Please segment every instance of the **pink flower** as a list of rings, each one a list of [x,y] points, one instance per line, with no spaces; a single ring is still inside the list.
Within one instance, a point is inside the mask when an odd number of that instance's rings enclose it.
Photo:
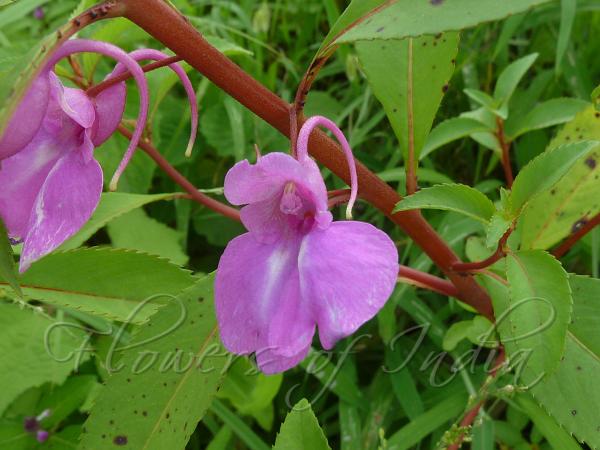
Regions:
[[[238,163],[228,172],[225,181],[225,195],[232,204],[245,205],[241,211],[242,220],[249,232],[236,238],[229,243],[219,263],[215,286],[216,311],[223,343],[228,350],[237,354],[256,353],[258,365],[264,373],[278,373],[296,365],[308,354],[316,327],[323,347],[330,350],[338,340],[351,334],[378,312],[392,293],[399,270],[397,248],[388,236],[368,223],[351,221],[333,222],[327,203],[327,190],[316,163],[307,156],[308,138],[315,126],[323,125],[330,129],[341,142],[349,161],[352,175],[352,193],[348,213],[356,197],[357,188],[355,164],[347,141],[333,122],[321,117],[315,117],[308,120],[300,132],[298,143],[298,160],[284,153],[272,153],[260,158],[254,166],[246,160]]]
[[[85,91],[64,86],[54,72],[54,66],[61,59],[74,53],[93,52],[114,58],[120,63],[115,69],[115,75],[127,69],[132,73],[140,91],[140,109],[135,132],[125,156],[111,184],[116,187],[116,181],[127,165],[141,138],[146,121],[148,108],[148,92],[146,80],[137,59],[161,59],[167,55],[152,50],[135,52],[129,55],[119,48],[107,43],[83,40],[70,40],[55,52],[34,81],[6,127],[6,132],[0,138],[0,216],[6,224],[11,240],[24,242],[20,263],[20,271],[24,272],[34,262],[52,251],[77,232],[89,219],[99,202],[103,186],[103,171],[94,157],[94,150],[112,135],[121,121],[125,107],[126,93],[125,83],[119,83],[103,91],[96,98],[90,98]],[[175,65],[174,69],[180,75],[189,94],[190,82],[182,68]],[[193,109],[193,130],[197,125],[197,110]],[[192,88],[190,99],[195,107],[196,103]]]

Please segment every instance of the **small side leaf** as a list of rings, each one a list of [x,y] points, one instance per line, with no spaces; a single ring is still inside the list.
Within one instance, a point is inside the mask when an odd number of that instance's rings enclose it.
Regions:
[[[486,223],[490,220],[495,211],[494,204],[483,194],[475,189],[465,185],[459,184],[443,184],[423,189],[410,196],[405,198],[397,204],[393,212],[403,211],[417,209],[432,209],[452,211],[468,216],[476,220]]]
[[[536,195],[545,190],[550,188],[560,180],[579,159],[587,156],[598,146],[598,142],[594,141],[584,141],[561,146],[551,150],[548,150],[532,160],[517,176],[513,184],[510,199],[511,211],[515,217],[519,214],[523,206]]]
[[[420,154],[420,159],[424,158],[435,150],[451,142],[468,136],[474,133],[487,131],[488,127],[479,121],[466,117],[457,117],[442,122],[432,129]]]
[[[538,53],[533,53],[515,61],[506,67],[499,76],[494,91],[494,99],[500,104],[507,105],[517,86],[525,74],[533,64],[538,57]]]

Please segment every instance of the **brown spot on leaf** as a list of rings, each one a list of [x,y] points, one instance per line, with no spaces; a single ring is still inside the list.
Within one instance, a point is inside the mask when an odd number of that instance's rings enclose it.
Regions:
[[[445,93],[448,91],[449,87],[449,85],[448,84],[444,84],[444,86],[442,88],[442,92]]]
[[[376,31],[378,33],[382,33],[380,32],[384,31],[385,27],[381,26],[383,27],[379,27]]]
[[[586,218],[582,218],[573,224],[571,231],[573,234],[577,232],[582,228],[588,223],[588,220]]]
[[[442,4],[444,0],[430,0],[430,4],[434,6],[437,6]]]
[[[595,169],[596,167],[596,160],[592,157],[590,157],[585,160],[585,164],[591,169]]]
[[[118,446],[122,446],[127,445],[128,441],[128,440],[127,436],[123,435],[118,435],[120,436],[116,436],[113,440],[113,443]]]

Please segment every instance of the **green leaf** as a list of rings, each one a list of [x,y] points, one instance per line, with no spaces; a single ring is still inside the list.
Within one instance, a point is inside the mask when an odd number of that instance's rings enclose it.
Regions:
[[[418,159],[454,69],[459,37],[457,32],[443,34],[387,42],[375,41],[357,42],[356,47],[361,64],[375,95],[382,104],[400,144],[406,162],[407,161],[412,131],[415,159]]]
[[[358,387],[357,383],[336,365],[327,357],[320,352],[318,352],[311,348],[308,356],[299,364],[305,369],[308,374],[312,374],[321,382],[323,386],[335,393],[340,399],[355,407],[362,408],[366,407],[362,393]]]
[[[501,336],[510,357],[515,358],[519,356],[524,359],[523,375],[526,382],[530,384],[540,377],[548,376],[557,369],[564,352],[568,324],[571,318],[572,299],[567,274],[559,262],[550,255],[542,251],[523,251],[508,255],[506,273],[509,284],[509,296],[506,310],[496,311],[500,327]]]
[[[150,217],[141,209],[136,209],[112,221],[108,225],[108,232],[114,247],[134,250],[166,258],[175,264],[182,266],[186,264],[189,259],[182,247],[182,237],[180,233],[164,224]]]
[[[467,396],[463,393],[448,396],[420,416],[410,422],[395,433],[388,439],[388,450],[407,450],[418,444],[428,435],[438,428],[453,420],[463,412],[467,404]]]
[[[163,305],[171,301],[172,297],[193,284],[194,280],[191,274],[164,260],[151,256],[130,251],[116,250],[104,248],[82,249],[50,255],[34,264],[19,280],[26,297],[42,301],[51,304],[79,310],[114,320],[143,323]],[[0,280],[0,287],[7,284]]]
[[[498,102],[492,97],[488,94],[480,90],[476,89],[472,89],[466,88],[468,89],[464,89],[465,94],[474,101],[480,105],[493,112],[497,112],[496,111],[498,107]]]
[[[494,99],[501,105],[507,105],[511,98],[517,86],[523,77],[538,57],[538,53],[534,53],[521,58],[508,65],[500,74],[496,83],[494,94]]]
[[[231,429],[250,450],[268,450],[268,446],[264,442],[240,417],[226,407],[222,402],[215,398],[210,409]]]
[[[472,324],[470,320],[466,321],[461,321],[453,323],[448,329],[445,334],[442,346],[443,350],[449,352],[455,350],[458,344],[465,339],[466,339],[470,331]]]
[[[498,211],[492,216],[486,229],[486,246],[489,248],[496,248],[500,240],[503,236],[508,230],[513,222],[511,218],[506,218],[503,211]]]
[[[530,248],[537,248],[544,249],[549,248],[578,229],[587,220],[600,212],[600,203],[589,200],[597,198],[600,191],[600,149],[596,148],[584,158],[580,158],[553,188],[536,196],[523,211],[520,225],[521,233],[521,247],[525,249]],[[565,127],[550,144],[549,148],[553,148],[567,142],[579,139],[600,139],[600,119],[596,117],[594,108],[590,106]]]
[[[569,450],[580,450],[581,446],[577,442],[569,433],[562,428],[541,408],[540,408],[530,396],[526,394],[521,394],[516,397],[516,402],[531,419],[544,436],[554,449]]]
[[[6,229],[0,217],[0,281],[5,280],[15,292],[17,295],[22,296],[22,292],[19,285],[17,277],[17,271],[11,244],[8,237]]]
[[[485,22],[502,19],[510,15],[525,11],[530,8],[547,2],[547,0],[505,0],[501,2],[494,0],[479,0],[429,1],[398,0],[388,3],[389,5],[352,28],[337,38],[334,42],[339,43],[378,39],[399,39],[410,36],[415,37],[425,35],[431,35],[447,31],[469,28]],[[348,9],[352,8],[354,20],[383,2],[364,2],[364,0],[354,0]],[[345,14],[339,19],[346,24],[350,23],[350,17]],[[336,26],[336,31],[340,31],[345,27]],[[363,4],[362,9],[356,4]]]
[[[51,414],[48,418],[44,419],[43,426],[49,428],[53,428],[57,426],[72,413],[80,408],[86,399],[90,392],[96,385],[96,375],[79,375],[69,377],[65,383],[49,392],[42,398],[37,406],[39,411],[50,410]]]
[[[495,440],[494,423],[491,419],[484,417],[482,421],[473,427],[472,435],[471,450],[494,450],[495,446]]]
[[[83,244],[95,233],[113,220],[127,213],[150,203],[163,200],[170,200],[176,198],[179,194],[174,193],[162,194],[148,195],[121,193],[113,192],[115,193],[103,193],[99,204],[90,219],[79,232],[60,247],[60,250],[69,250],[77,248]]]
[[[6,26],[15,23],[30,13],[36,8],[48,2],[50,0],[21,0],[17,3],[0,11],[0,30],[5,29]]]
[[[474,133],[481,132],[488,130],[487,126],[479,121],[466,117],[457,117],[442,122],[433,129],[428,136],[420,155],[420,159],[424,158],[435,150],[451,142],[468,136]]]
[[[402,408],[408,417],[413,420],[425,412],[424,406],[415,381],[407,365],[405,365],[403,356],[398,349],[386,348],[386,364],[389,370],[385,370],[389,375],[392,386],[397,399]],[[397,369],[403,365],[402,370]]]
[[[513,140],[523,134],[533,130],[540,129],[564,123],[572,120],[575,116],[589,105],[588,102],[572,98],[555,98],[536,105],[518,124],[507,123],[506,132],[510,139]]]
[[[568,46],[573,24],[577,10],[577,0],[561,0],[561,16],[559,32],[556,51],[555,64],[556,72],[560,71],[561,64]]]
[[[600,448],[600,437],[598,433],[597,409],[600,402],[600,391],[597,384],[597,376],[600,371],[600,301],[600,280],[581,276],[570,276],[570,282],[574,298],[573,318],[569,326],[564,356],[557,371],[532,388],[532,392],[536,400],[568,431],[593,448]]]
[[[138,450],[183,450],[190,436],[208,408],[220,384],[227,359],[219,342],[213,307],[213,275],[204,278],[155,315],[149,324],[144,326],[127,348],[122,350],[122,357],[113,365],[114,372],[107,382],[85,424],[85,429],[79,450],[96,450],[100,448],[124,446]]]
[[[283,376],[279,374],[268,376],[263,374],[256,370],[256,367],[245,358],[239,358],[232,365],[229,370],[218,395],[221,398],[228,399],[240,413],[254,417],[262,428],[266,430],[271,430],[274,417],[273,401],[278,392],[282,382]]]
[[[25,309],[15,304],[0,302],[0,352],[3,356],[0,360],[0,384],[2,388],[0,399],[0,414],[20,394],[30,388],[40,386],[45,383],[62,384],[70,373],[85,359],[85,352],[81,353],[86,343],[85,334],[77,327],[44,315],[31,309]]]
[[[459,184],[443,184],[423,189],[410,196],[406,197],[396,205],[394,212],[418,209],[434,209],[452,211],[468,216],[483,223],[487,223],[495,212],[495,208],[492,202],[483,194],[475,189],[465,185]]]
[[[308,401],[305,398],[296,404],[286,418],[277,437],[273,450],[330,450],[326,437],[321,429]]]
[[[534,159],[524,168],[519,173],[514,181],[510,198],[511,213],[516,217],[521,211],[522,207],[536,195],[550,188],[560,180],[580,158],[585,158],[598,146],[598,142],[590,141],[569,144],[558,147],[554,149],[548,150]]]
[[[418,173],[419,181],[423,183],[438,184],[453,183],[453,180],[443,173],[430,169],[424,168],[420,168]],[[400,166],[377,173],[377,176],[386,182],[397,182],[401,184],[404,184],[406,180],[406,172],[405,168]]]

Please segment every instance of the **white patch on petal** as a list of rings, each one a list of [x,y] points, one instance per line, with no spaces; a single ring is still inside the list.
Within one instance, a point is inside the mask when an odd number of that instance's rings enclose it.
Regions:
[[[269,301],[274,294],[275,289],[280,288],[281,285],[279,281],[291,256],[291,252],[285,247],[283,246],[276,249],[276,251],[267,259],[265,278],[266,276],[263,298],[261,304],[261,318],[266,320],[265,314],[268,310]]]

